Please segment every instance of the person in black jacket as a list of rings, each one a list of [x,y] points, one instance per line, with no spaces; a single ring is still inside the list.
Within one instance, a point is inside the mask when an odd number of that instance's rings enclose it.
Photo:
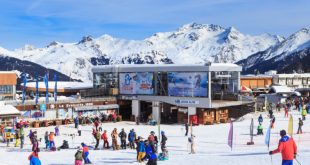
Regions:
[[[121,147],[122,149],[126,149],[126,143],[127,135],[125,131],[124,132],[124,128],[122,128],[122,130],[119,134],[119,135],[121,142]]]
[[[187,122],[185,125],[185,132],[186,130],[185,136],[188,136],[188,131],[189,127]]]
[[[162,138],[161,139],[161,150],[164,151],[164,149],[166,146],[167,137],[166,136],[164,131],[161,131]]]

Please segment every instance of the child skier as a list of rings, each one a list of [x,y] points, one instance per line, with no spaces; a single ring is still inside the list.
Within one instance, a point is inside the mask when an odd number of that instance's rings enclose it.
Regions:
[[[84,163],[87,164],[91,164],[91,162],[88,157],[89,155],[89,151],[88,146],[83,143],[81,143],[81,144],[83,148],[83,155]]]
[[[302,130],[303,122],[301,119],[302,118],[299,118],[298,127],[297,135],[298,134],[302,134]]]
[[[49,136],[50,148],[51,150],[55,150],[56,148],[55,147],[54,136],[54,132],[50,132]]]
[[[44,138],[46,147],[44,148],[48,149],[50,145],[49,136],[48,131],[46,131],[45,134]]]
[[[137,150],[138,151],[138,155],[137,159],[139,163],[143,162],[143,158],[144,158],[146,153],[145,152],[145,144],[141,137],[137,139],[139,140]]]
[[[82,148],[79,148],[75,154],[75,165],[83,165],[83,152]]]
[[[261,113],[258,119],[259,124],[261,124],[263,122],[263,118]]]
[[[263,135],[263,127],[261,123],[260,123],[257,128],[257,135]]]
[[[161,131],[162,138],[161,139],[161,148],[162,152],[164,149],[162,149],[166,147],[167,138],[164,131]]]

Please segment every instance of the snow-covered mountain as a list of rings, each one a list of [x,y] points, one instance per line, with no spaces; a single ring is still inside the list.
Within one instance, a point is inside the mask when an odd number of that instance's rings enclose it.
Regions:
[[[157,33],[150,37],[143,40],[128,40],[116,38],[108,35],[104,35],[98,38],[93,38],[89,36],[85,37],[80,41],[76,43],[67,43],[53,42],[43,48],[38,48],[28,45],[22,48],[11,51],[0,49],[0,54],[2,54],[23,60],[27,60],[58,71],[74,79],[79,79],[83,81],[92,81],[91,67],[95,65],[103,65],[124,63],[143,64],[141,63],[155,64],[166,63],[164,64],[175,63],[181,64],[188,63],[223,62],[236,62],[246,58],[250,55],[267,49],[284,41],[284,38],[276,35],[265,34],[254,36],[243,34],[233,27],[228,28],[224,28],[220,26],[211,24],[202,24],[192,23],[187,24],[172,32]]]
[[[276,70],[281,73],[285,73],[297,71],[295,72],[310,72],[310,66],[309,62],[310,56],[310,28],[304,28],[289,36],[288,38],[264,51],[259,52],[252,55],[245,59],[236,63],[243,66],[244,73],[252,73],[258,71],[261,73],[270,70]]]

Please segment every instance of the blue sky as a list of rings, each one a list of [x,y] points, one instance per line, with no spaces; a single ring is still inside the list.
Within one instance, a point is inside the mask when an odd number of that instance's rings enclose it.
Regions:
[[[39,47],[47,46],[51,41],[70,42],[76,42],[80,40],[82,36],[89,35],[96,37],[106,34],[121,38],[132,39],[143,39],[157,32],[172,31],[185,24],[193,22],[208,24],[216,24],[226,27],[234,26],[241,32],[249,34],[254,34],[269,33],[287,36],[295,32],[304,27],[309,27],[310,23],[309,15],[310,11],[310,0],[0,0],[0,46],[11,50],[29,44]]]

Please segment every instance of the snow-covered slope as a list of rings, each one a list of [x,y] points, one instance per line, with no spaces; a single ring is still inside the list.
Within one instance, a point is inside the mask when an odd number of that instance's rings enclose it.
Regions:
[[[238,64],[244,65],[243,66],[244,71],[249,73],[257,70],[261,72],[270,69],[274,69],[280,72],[293,72],[293,70],[297,71],[298,70],[302,72],[310,69],[306,67],[309,62],[304,59],[309,59],[310,55],[310,28],[304,28],[289,36],[288,38],[264,51],[259,52],[248,57],[248,58],[238,62]]]
[[[91,37],[85,37],[80,41],[76,43],[64,43],[54,42],[43,48],[35,48],[27,44],[24,48],[17,49],[11,52],[3,50],[3,54],[24,60],[28,60],[59,71],[75,79],[80,79],[84,81],[92,81],[91,67],[94,65],[103,65],[121,63],[132,63],[136,64],[147,63],[151,64],[170,63],[192,63],[219,62],[236,62],[246,58],[250,55],[266,49],[282,41],[282,37],[268,34],[264,34],[257,36],[244,35],[232,27],[228,28],[224,28],[220,26],[211,24],[201,24],[193,23],[185,25],[173,32],[169,32],[157,33],[150,37],[143,40],[129,40],[114,38],[108,35],[104,35],[95,39]]]

